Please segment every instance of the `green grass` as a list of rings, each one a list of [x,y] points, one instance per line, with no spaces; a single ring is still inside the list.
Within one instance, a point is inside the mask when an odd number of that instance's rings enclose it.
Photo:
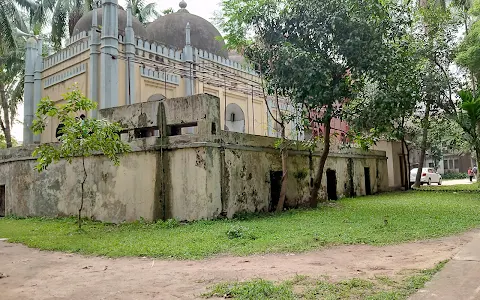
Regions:
[[[426,186],[422,186],[418,188],[418,190],[431,191],[440,191],[461,192],[476,192],[480,191],[480,185],[475,182],[472,184],[466,184],[448,185],[436,186],[438,185]]]
[[[297,276],[291,280],[280,283],[259,279],[243,282],[221,283],[211,287],[209,292],[203,295],[204,298],[221,297],[231,298],[241,300],[253,300],[280,299],[284,300],[305,299],[323,299],[327,300],[346,299],[393,300],[407,299],[407,298],[421,288],[443,267],[446,262],[442,262],[434,268],[420,271],[414,271],[410,276],[404,276],[398,281],[385,276],[377,277],[370,279],[365,279],[355,278],[338,282],[332,282],[325,280],[315,280],[305,276]]]
[[[473,193],[461,194],[412,191],[346,199],[311,210],[293,210],[278,214],[257,215],[233,220],[202,221],[181,225],[174,221],[149,224],[140,222],[118,225],[106,224],[98,222],[86,222],[82,231],[77,231],[74,218],[58,219],[34,218],[20,219],[8,218],[0,219],[0,237],[7,237],[9,241],[23,243],[30,247],[112,257],[129,256],[140,256],[187,259],[199,259],[218,254],[246,255],[257,253],[286,252],[299,252],[319,248],[326,245],[351,244],[361,244],[382,245],[452,235],[480,226],[480,194]]]

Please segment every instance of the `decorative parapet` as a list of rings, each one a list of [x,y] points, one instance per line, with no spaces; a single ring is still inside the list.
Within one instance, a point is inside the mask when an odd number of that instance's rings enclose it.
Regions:
[[[208,52],[200,49],[194,48],[194,53],[195,57],[201,58],[203,59],[212,61],[231,68],[236,69],[240,71],[248,73],[252,75],[256,75],[255,71],[252,69],[246,66],[239,63]]]
[[[84,32],[86,31],[79,33],[71,37],[67,40],[66,46],[68,46],[76,42],[89,36],[90,35],[89,32]]]
[[[137,54],[143,56],[145,52],[150,53],[161,56],[166,57],[170,59],[179,61],[183,61],[184,57],[183,58],[184,55],[181,50],[177,50],[160,45],[158,45],[154,42],[155,43],[151,43],[147,41],[143,41],[142,39],[136,39],[136,46],[137,50]]]
[[[44,58],[43,71],[65,61],[70,59],[75,56],[89,50],[90,43],[90,39],[86,38],[88,34],[83,36],[83,38],[77,40],[73,43],[69,45],[65,48],[60,50],[55,53]],[[78,36],[73,37],[74,38]]]
[[[47,88],[56,84],[74,77],[79,75],[85,73],[87,69],[87,63],[83,63],[81,64],[76,66],[66,70],[66,71],[53,75],[44,79],[44,88]]]
[[[140,72],[141,76],[153,79],[159,81],[166,82],[178,85],[180,82],[180,76],[160,71],[156,71],[156,70],[141,66],[140,67]]]

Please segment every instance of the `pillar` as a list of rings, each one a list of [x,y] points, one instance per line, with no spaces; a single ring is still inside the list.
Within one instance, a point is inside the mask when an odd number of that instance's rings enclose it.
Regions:
[[[31,130],[34,114],[34,84],[35,62],[35,58],[37,50],[36,47],[36,40],[32,37],[27,40],[26,46],[25,63],[24,90],[24,112],[23,145],[28,145],[33,143],[33,133]]]
[[[93,11],[92,20],[92,26],[91,31],[90,54],[88,74],[89,82],[89,97],[92,101],[97,103],[97,109],[93,110],[91,114],[92,118],[97,118],[98,114],[98,108],[100,107],[99,98],[99,92],[98,88],[99,84],[99,68],[100,50],[100,46],[101,46],[99,33],[97,32],[98,28],[97,14],[98,12],[96,6]]]
[[[119,55],[118,46],[118,25],[117,0],[103,0],[103,8],[101,46],[101,69],[100,74],[101,78],[100,93],[100,108],[109,108],[118,106],[119,71],[118,66]]]
[[[135,46],[134,33],[132,25],[132,7],[130,1],[127,7],[127,22],[125,30],[125,46],[126,58],[125,62],[126,66],[125,72],[126,76],[125,80],[126,94],[126,100],[125,102],[127,105],[135,103],[135,66],[134,62],[135,54]]]
[[[33,114],[35,114],[41,99],[42,89],[42,81],[43,59],[43,55],[42,57],[43,49],[43,44],[41,39],[38,39],[36,45],[37,46],[35,55],[34,78],[34,86],[33,109]],[[33,135],[33,143],[40,143],[40,135]]]
[[[191,46],[190,25],[191,24],[187,23],[186,28],[186,44],[184,48],[184,55],[186,63],[187,69],[187,74],[185,84],[185,94],[186,96],[190,96],[194,94],[194,89],[193,68],[193,47]]]

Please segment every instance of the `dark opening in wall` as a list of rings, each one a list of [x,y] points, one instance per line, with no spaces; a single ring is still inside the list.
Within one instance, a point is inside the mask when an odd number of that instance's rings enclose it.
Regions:
[[[371,195],[372,193],[371,189],[370,174],[370,168],[366,167],[364,168],[365,180],[365,189],[366,195]]]
[[[143,128],[138,128],[134,130],[134,134],[135,138],[143,138],[155,136],[158,136],[158,128],[156,127],[147,127]]]
[[[188,123],[172,125],[169,126],[169,136],[173,136],[185,134],[193,134],[197,126],[197,123],[195,122],[191,122],[193,123]],[[183,129],[187,129],[188,127],[188,130],[181,130]]]
[[[5,216],[5,212],[6,204],[5,205],[6,199],[6,192],[5,185],[0,185],[0,217],[4,217]]]
[[[336,200],[338,199],[337,194],[337,186],[336,171],[331,169],[327,169],[326,173],[327,185],[327,194],[328,200]]]
[[[212,134],[214,134],[215,136],[216,132],[216,123],[212,123]]]
[[[278,204],[281,188],[281,184],[283,173],[282,171],[270,171],[271,196],[269,208],[270,213],[271,212],[275,211]]]

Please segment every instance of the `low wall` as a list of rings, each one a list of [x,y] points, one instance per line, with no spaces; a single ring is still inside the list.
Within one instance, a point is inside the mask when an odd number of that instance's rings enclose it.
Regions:
[[[136,139],[133,145],[134,152],[121,156],[120,166],[116,167],[104,156],[93,156],[85,159],[88,176],[85,186],[84,217],[110,222],[134,221],[142,218],[149,220],[174,218],[181,220],[213,219],[222,216],[231,217],[240,212],[270,211],[274,208],[281,178],[281,158],[278,150],[273,147],[274,138],[243,135],[241,144],[229,142],[236,140],[236,134],[222,132],[213,142],[198,142],[199,136],[176,136],[171,144],[162,147],[159,138]],[[31,156],[33,148],[16,148],[0,151],[0,185],[6,186],[6,214],[22,216],[60,216],[73,215],[77,213],[81,198],[82,160],[78,157],[70,164],[63,160],[41,173],[33,170],[36,162]],[[325,170],[335,170],[335,190],[338,197],[366,195],[365,168],[369,168],[372,193],[388,190],[387,162],[384,152],[373,151],[367,152],[352,149],[347,151],[331,153],[325,165]],[[307,206],[311,179],[314,175],[319,159],[319,154],[293,148],[289,151],[288,166],[289,171],[286,207]],[[323,176],[320,198],[327,198],[327,175]]]
[[[114,166],[108,159],[102,156],[89,157],[85,159],[85,164],[88,175],[85,185],[85,195],[83,215],[90,218],[110,222],[133,221],[142,218],[149,220],[155,220],[156,204],[156,168],[158,152],[134,152],[122,156],[118,167]],[[5,185],[6,197],[6,215],[31,216],[61,216],[76,215],[80,206],[81,196],[81,187],[80,183],[83,178],[82,161],[79,157],[74,159],[71,164],[64,161],[52,165],[45,171],[40,173],[34,170],[36,162],[31,156],[31,150],[18,148],[18,152],[30,155],[0,160],[0,185]]]

